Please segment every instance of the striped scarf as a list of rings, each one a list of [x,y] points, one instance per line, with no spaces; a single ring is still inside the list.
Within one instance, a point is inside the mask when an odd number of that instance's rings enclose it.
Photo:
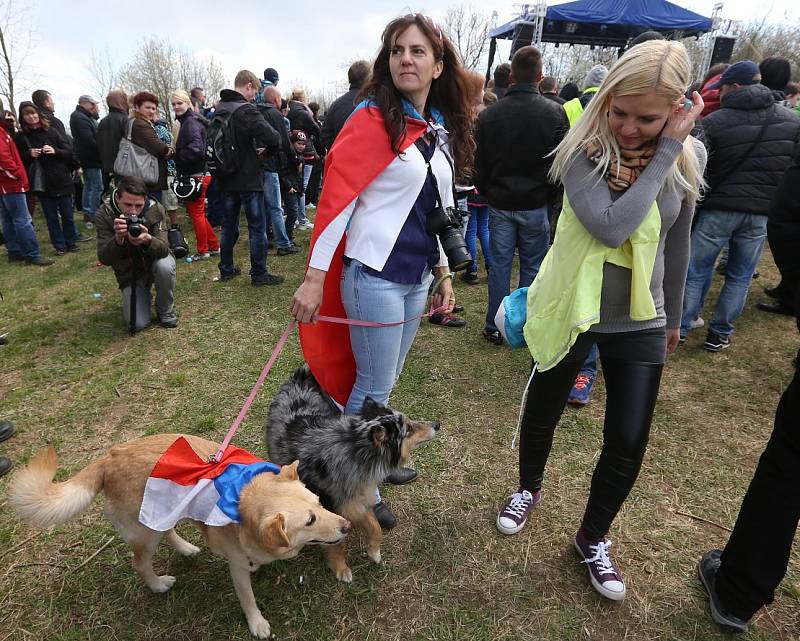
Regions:
[[[613,191],[622,192],[626,191],[639,176],[649,163],[655,153],[657,145],[657,138],[640,149],[621,149],[621,161],[617,161],[617,156],[612,152],[610,163],[605,175],[608,185]],[[595,143],[590,143],[587,147],[587,154],[589,159],[597,165],[603,155],[600,146]]]

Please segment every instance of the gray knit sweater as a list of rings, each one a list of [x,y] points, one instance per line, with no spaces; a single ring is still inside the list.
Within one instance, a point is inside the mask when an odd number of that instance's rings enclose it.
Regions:
[[[600,315],[600,321],[591,327],[589,331],[606,332],[622,332],[649,329],[666,326],[674,329],[680,326],[684,288],[689,260],[691,224],[694,207],[684,189],[665,187],[666,176],[683,148],[677,139],[662,137],[649,164],[629,189],[622,193],[612,191],[605,180],[593,172],[597,166],[583,154],[577,157],[563,177],[564,189],[575,214],[591,235],[609,247],[620,247],[643,221],[653,202],[657,202],[661,218],[661,232],[650,287],[657,313],[655,319],[634,322],[630,317],[631,270],[608,263],[604,265]],[[706,163],[706,151],[701,142],[694,141],[702,173]]]

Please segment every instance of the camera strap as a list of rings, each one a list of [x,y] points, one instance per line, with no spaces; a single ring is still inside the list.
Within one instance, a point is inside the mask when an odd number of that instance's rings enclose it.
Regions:
[[[427,167],[427,171],[432,180],[435,187],[436,195],[436,203],[437,207],[444,208],[441,198],[438,182],[435,175],[432,170],[430,161],[438,148],[438,133],[432,131],[433,139],[433,152],[428,159],[427,155],[427,150],[422,137],[415,141],[415,145],[422,155]],[[457,207],[458,201],[455,189],[455,170],[453,162],[448,154],[442,149],[442,153],[450,166],[451,170],[452,182],[453,187],[452,191],[454,207]]]

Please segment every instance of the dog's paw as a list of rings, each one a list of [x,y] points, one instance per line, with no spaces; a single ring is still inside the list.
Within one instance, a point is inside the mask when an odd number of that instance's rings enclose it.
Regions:
[[[380,549],[375,550],[367,550],[367,557],[376,564],[380,564],[382,560],[382,557]]]
[[[352,571],[349,567],[346,567],[342,570],[336,570],[336,578],[341,581],[348,584],[352,582],[353,578]]]
[[[253,618],[253,620],[248,622],[248,626],[251,633],[255,638],[266,639],[270,638],[271,630],[269,622],[260,615],[258,615],[258,618]]]
[[[149,586],[152,591],[156,593],[163,593],[168,591],[175,583],[176,579],[174,576],[166,575],[160,575],[162,576],[157,576],[155,581]]]
[[[202,551],[199,547],[185,541],[185,545],[181,545],[180,547],[176,547],[177,552],[183,556],[189,557],[193,557],[199,554]]]

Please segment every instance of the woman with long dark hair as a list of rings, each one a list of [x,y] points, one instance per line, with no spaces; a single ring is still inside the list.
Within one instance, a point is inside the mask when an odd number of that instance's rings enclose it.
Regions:
[[[35,194],[39,200],[47,223],[50,238],[57,255],[78,251],[77,241],[85,239],[80,237],[73,218],[73,202],[74,188],[72,172],[79,167],[70,145],[31,101],[19,104],[20,132],[14,136],[31,183],[31,192]]]
[[[383,32],[381,47],[359,104],[340,133],[327,157],[324,188],[317,212],[306,277],[294,296],[290,312],[299,322],[304,355],[319,383],[348,414],[359,414],[366,396],[386,405],[418,329],[430,286],[434,283],[433,305],[450,313],[455,302],[448,259],[436,235],[427,231],[428,217],[440,208],[452,207],[454,174],[469,168],[474,149],[467,76],[449,39],[429,17],[410,13],[391,21]],[[408,322],[390,327],[362,327],[310,322],[318,314],[382,323]],[[384,527],[392,527],[395,519],[380,501],[375,512]],[[417,473],[405,469],[390,482],[411,482]]]

